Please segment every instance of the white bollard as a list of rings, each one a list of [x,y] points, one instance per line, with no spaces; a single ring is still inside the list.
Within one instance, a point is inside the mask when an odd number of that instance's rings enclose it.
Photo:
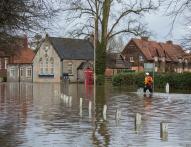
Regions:
[[[84,99],[80,98],[80,117],[82,117],[82,106],[83,100]]]
[[[115,118],[116,120],[120,120],[121,116],[121,110],[119,109],[116,110]]]
[[[135,121],[135,125],[140,125],[142,121],[141,114],[137,113],[136,112]]]
[[[89,101],[89,118],[93,117],[92,116],[91,111],[92,107],[92,103],[93,102]]]
[[[107,105],[104,105],[103,110],[103,117],[105,121],[106,119],[106,115],[107,109]]]
[[[160,137],[165,140],[167,140],[168,136],[168,123],[162,122],[160,124]]]
[[[84,98],[80,98],[80,109],[82,107],[83,99]]]
[[[69,96],[66,95],[66,104],[68,107],[69,103]]]
[[[169,93],[169,83],[166,83],[166,93]]]
[[[69,107],[73,106],[72,105],[72,96],[70,96],[69,99]]]

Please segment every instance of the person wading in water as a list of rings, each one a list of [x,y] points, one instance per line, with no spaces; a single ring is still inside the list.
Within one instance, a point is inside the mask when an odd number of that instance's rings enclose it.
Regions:
[[[150,75],[147,71],[146,75],[144,83],[145,83],[144,92],[144,97],[146,95],[146,91],[149,90],[151,96],[153,92],[152,85],[153,87],[153,79],[151,75],[150,77]]]

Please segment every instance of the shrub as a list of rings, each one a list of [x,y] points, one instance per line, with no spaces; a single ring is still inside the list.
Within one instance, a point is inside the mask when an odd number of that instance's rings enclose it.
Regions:
[[[155,87],[160,89],[165,87],[166,83],[169,83],[171,88],[178,89],[191,89],[191,73],[155,73],[154,76],[154,83]],[[139,87],[143,87],[144,85],[144,76],[145,78],[144,72],[141,72],[137,73],[121,73],[114,76],[113,75],[112,82],[114,86],[125,85],[129,86],[130,85],[135,85]]]

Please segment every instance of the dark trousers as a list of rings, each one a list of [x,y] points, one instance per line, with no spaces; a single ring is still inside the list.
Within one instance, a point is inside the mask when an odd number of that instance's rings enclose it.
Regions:
[[[144,90],[144,92],[145,94],[148,89],[151,94],[153,92],[152,87],[151,85],[145,85]]]

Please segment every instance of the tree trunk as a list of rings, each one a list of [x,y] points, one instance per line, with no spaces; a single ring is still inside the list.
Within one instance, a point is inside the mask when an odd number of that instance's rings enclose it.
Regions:
[[[107,41],[108,41],[107,39],[108,23],[110,11],[111,0],[105,0],[103,4],[102,25],[101,24],[102,31],[101,36],[101,40],[97,47],[96,52],[96,74],[99,75],[104,75],[106,66],[106,55]]]

